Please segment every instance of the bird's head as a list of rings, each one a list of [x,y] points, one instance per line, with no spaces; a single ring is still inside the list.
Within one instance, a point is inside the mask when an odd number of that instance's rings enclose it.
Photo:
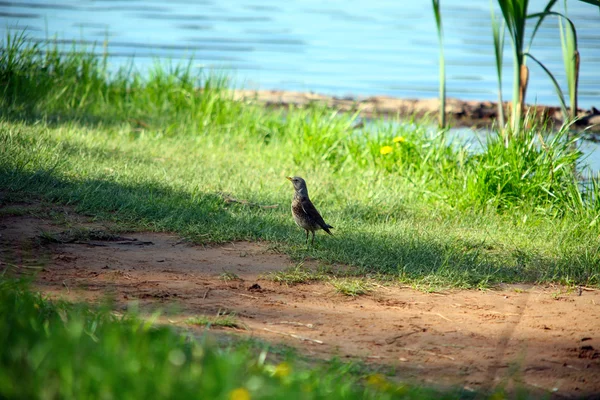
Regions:
[[[295,176],[296,177],[286,177],[287,179],[291,181],[297,194],[307,197],[308,197],[308,193],[305,180],[303,178]]]

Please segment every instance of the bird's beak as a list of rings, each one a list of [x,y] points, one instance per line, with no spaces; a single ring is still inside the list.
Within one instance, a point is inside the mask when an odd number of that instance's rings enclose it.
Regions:
[[[287,177],[285,178],[291,181],[294,179],[291,177]]]

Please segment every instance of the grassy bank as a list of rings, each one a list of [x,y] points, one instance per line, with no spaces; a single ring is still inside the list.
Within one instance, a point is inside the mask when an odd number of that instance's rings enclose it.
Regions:
[[[62,57],[57,47],[41,49],[15,38],[4,46],[0,63],[2,82],[0,134],[0,185],[6,202],[24,195],[76,206],[78,211],[117,222],[126,228],[176,232],[197,242],[218,243],[234,240],[263,240],[298,259],[316,258],[326,263],[340,263],[355,266],[358,274],[376,275],[425,287],[479,287],[504,282],[554,282],[593,285],[600,284],[600,259],[597,239],[600,202],[596,184],[582,194],[574,171],[579,158],[563,131],[551,136],[539,127],[532,127],[520,141],[514,141],[507,149],[492,133],[484,151],[476,154],[456,144],[447,143],[445,132],[432,133],[421,125],[404,125],[396,121],[376,121],[363,130],[354,129],[356,118],[316,106],[303,109],[268,110],[249,102],[233,102],[223,79],[197,74],[185,66],[158,65],[147,78],[127,69],[109,75],[106,61],[76,50]],[[307,180],[311,196],[327,222],[336,227],[335,237],[318,237],[315,248],[305,247],[302,233],[292,222],[289,210],[292,189],[285,175],[301,175]],[[255,204],[227,203],[227,196]],[[278,205],[269,209],[255,205]]]

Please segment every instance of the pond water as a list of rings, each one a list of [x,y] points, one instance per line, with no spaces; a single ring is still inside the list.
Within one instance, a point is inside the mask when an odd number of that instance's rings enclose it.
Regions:
[[[166,2],[155,0],[48,0],[0,1],[0,37],[5,38],[7,30],[28,29],[30,37],[37,39],[56,38],[70,44],[74,40],[90,44],[97,43],[96,51],[102,52],[102,42],[108,38],[111,68],[116,68],[134,58],[136,68],[144,73],[158,58],[178,60],[192,57],[194,67],[226,71],[239,85],[250,88],[310,91],[339,96],[388,95],[398,97],[436,97],[438,88],[438,43],[431,3],[427,1],[402,2],[389,0],[372,1],[344,0],[319,1],[315,0],[278,1],[272,0],[177,0]],[[443,0],[441,4],[444,29],[448,96],[469,100],[497,100],[497,87],[491,31],[489,1],[467,2],[457,0]],[[600,9],[584,2],[568,0],[568,14],[577,26],[581,62],[579,106],[585,108],[600,105]],[[548,18],[536,36],[531,52],[554,73],[562,87],[566,88],[557,18]],[[527,96],[528,103],[559,105],[553,86],[540,68],[530,61],[531,76]],[[511,96],[512,60],[507,36],[504,72],[504,93],[507,98]],[[541,11],[546,3],[540,0],[530,0],[530,12]],[[563,2],[559,1],[555,9],[562,12]]]

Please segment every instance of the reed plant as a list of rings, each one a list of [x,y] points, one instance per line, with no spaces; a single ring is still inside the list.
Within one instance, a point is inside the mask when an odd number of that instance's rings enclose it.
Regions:
[[[579,77],[580,57],[578,49],[576,36],[574,30],[569,28],[563,21],[562,18],[558,18],[564,67],[567,81],[570,105],[570,112],[567,118],[567,114],[563,118],[573,120],[577,117],[577,109],[578,85]],[[564,15],[567,15],[567,4],[564,0]]]
[[[507,147],[509,138],[505,130],[505,114],[502,91],[502,72],[505,37],[505,23],[503,20],[502,25],[499,25],[495,15],[494,8],[492,0],[490,0],[491,23],[494,47],[495,62],[498,86],[498,101],[497,108],[498,122],[497,126],[504,139],[505,145]]]
[[[518,133],[520,129],[521,120],[523,113],[527,81],[528,83],[528,69],[525,63],[524,51],[525,41],[525,33],[527,14],[528,0],[498,0],[498,1],[511,42],[513,51],[513,85],[512,108],[511,124],[513,134]]]
[[[546,73],[554,87],[567,124],[573,119],[577,112],[577,86],[579,66],[579,54],[577,48],[577,37],[575,25],[566,15],[552,10],[558,0],[550,0],[542,12],[528,14],[528,0],[498,0],[499,5],[511,40],[513,51],[513,92],[511,124],[513,134],[518,134],[521,129],[527,87],[529,75],[529,71],[525,60],[530,59],[538,65]],[[536,33],[544,20],[547,16],[557,16],[559,20],[564,63],[568,81],[571,104],[571,113],[569,118],[563,92],[552,72],[530,52]],[[498,55],[500,46],[500,32],[495,22],[493,22],[494,45],[496,54],[496,64],[499,81],[501,78],[501,59]],[[525,33],[526,23],[528,19],[536,20],[527,49],[525,49]]]
[[[529,69],[525,62],[530,59],[541,67],[548,76],[554,87],[565,116],[565,124],[577,116],[577,89],[580,58],[577,48],[577,38],[575,26],[572,21],[563,14],[551,10],[558,0],[549,0],[544,10],[538,13],[528,14],[529,0],[498,0],[503,19],[502,26],[499,25],[494,12],[494,7],[491,1],[491,21],[494,49],[496,71],[498,82],[498,122],[504,138],[504,143],[507,148],[511,135],[518,135],[521,131],[521,126],[524,113],[526,94],[529,78]],[[557,16],[559,20],[563,56],[568,82],[571,112],[568,114],[563,92],[552,72],[535,57],[530,51],[535,35],[544,20],[547,16]],[[513,88],[510,131],[504,131],[505,127],[502,88],[502,71],[505,31],[508,31],[512,46],[513,64]],[[438,0],[432,0],[433,9],[438,33],[440,64],[440,127],[445,126],[445,89],[446,85],[444,63],[442,23],[440,9],[440,4]],[[537,20],[526,49],[525,33],[528,19]],[[599,5],[597,0],[590,0],[586,3]]]
[[[443,46],[443,31],[440,4],[440,0],[432,0],[432,5],[434,13],[438,36],[439,48],[439,88],[440,104],[438,121],[439,127],[443,130],[446,126],[446,109],[445,105],[446,101],[446,89],[445,66],[445,60]]]

